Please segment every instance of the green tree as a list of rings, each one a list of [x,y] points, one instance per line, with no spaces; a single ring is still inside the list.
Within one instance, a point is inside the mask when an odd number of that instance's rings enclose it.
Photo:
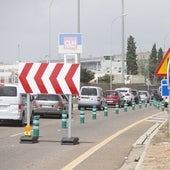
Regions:
[[[157,68],[163,58],[164,53],[161,47],[159,50],[158,48],[157,61]],[[158,78],[157,76],[157,82],[159,82],[160,83],[162,79],[163,78],[159,76]]]
[[[155,43],[152,48],[151,55],[150,53],[149,60],[149,78],[151,82],[154,82],[155,80],[154,73],[157,67],[158,60],[157,56],[157,52],[156,45]]]
[[[103,76],[98,77],[98,82],[103,83],[110,83],[110,74],[106,74]],[[113,74],[112,76],[112,81],[113,79]]]
[[[161,47],[158,51],[158,56],[157,57],[158,61],[158,65],[160,63],[163,57],[164,53]]]
[[[80,82],[83,83],[87,83],[91,80],[94,79],[94,72],[91,71],[86,69],[86,68],[81,67],[80,78]]]
[[[130,35],[127,41],[127,52],[126,56],[127,68],[127,74],[133,75],[137,75],[138,73],[137,59],[136,50],[136,42],[134,41],[134,37]]]

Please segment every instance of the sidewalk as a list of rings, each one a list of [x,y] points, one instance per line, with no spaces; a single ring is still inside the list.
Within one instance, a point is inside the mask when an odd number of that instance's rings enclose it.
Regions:
[[[168,136],[169,136],[169,124],[167,121],[159,130],[157,134],[155,135],[146,149],[144,153],[144,157],[142,162],[141,162],[139,167],[136,168],[136,170],[170,170],[170,140]]]
[[[125,161],[124,165],[118,170],[170,170],[170,139],[168,138],[169,132],[169,125],[167,121],[168,120],[165,121],[159,124],[159,122],[154,125],[134,143],[132,150],[130,154],[126,159],[125,157]]]

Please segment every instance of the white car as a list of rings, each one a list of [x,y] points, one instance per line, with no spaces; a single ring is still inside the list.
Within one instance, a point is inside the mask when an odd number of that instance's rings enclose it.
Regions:
[[[129,104],[127,105],[132,105],[132,101],[134,100],[134,95],[132,93],[132,89],[127,87],[120,87],[122,88],[117,88],[114,90],[120,91],[124,97],[124,101],[125,101]]]
[[[151,97],[150,96],[149,92],[146,90],[140,90],[139,93],[141,101],[143,102],[147,101],[148,104],[149,102]]]
[[[20,93],[20,87],[19,89],[18,85],[12,84],[5,84],[1,83],[0,86],[0,121],[15,121],[17,122],[19,126],[25,126],[25,125],[27,122],[27,94],[23,93]],[[30,116],[28,120],[32,123],[32,114],[29,114],[29,116]],[[28,106],[31,105],[31,101],[30,102]],[[29,99],[31,100],[31,98]]]

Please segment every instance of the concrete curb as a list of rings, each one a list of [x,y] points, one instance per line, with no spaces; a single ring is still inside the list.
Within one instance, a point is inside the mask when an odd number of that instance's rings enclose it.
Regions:
[[[167,122],[167,119],[161,123],[159,122],[157,122],[150,128],[140,137],[137,140],[133,145],[132,147],[132,151],[130,152],[129,156],[125,158],[125,161],[123,165],[119,170],[135,170],[142,170],[141,167],[147,150],[151,141],[151,140],[162,126]]]

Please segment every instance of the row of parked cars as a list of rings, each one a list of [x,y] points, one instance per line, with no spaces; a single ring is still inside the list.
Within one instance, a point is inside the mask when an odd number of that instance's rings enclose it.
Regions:
[[[128,105],[132,105],[133,100],[137,105],[140,102],[138,101],[147,102],[149,103],[150,99],[154,99],[160,101],[164,100],[163,99],[159,91],[160,90],[155,89],[149,90],[138,90],[126,87],[117,88],[113,90],[105,90],[105,91],[101,88],[100,87],[88,86],[83,86],[80,91],[80,93],[78,101],[78,109],[80,109],[82,107],[87,108],[91,108],[95,105],[100,110],[104,108],[104,105],[115,106],[117,103],[119,107],[123,107],[124,106],[124,102],[126,101]],[[164,104],[167,105],[167,103]]]
[[[69,105],[68,96],[64,94],[40,94],[32,95],[34,94],[29,95],[29,100],[26,98],[28,97],[26,93],[21,93],[19,88],[18,85],[14,84],[7,84],[1,83],[0,86],[0,121],[2,122],[11,121],[15,121],[20,126],[24,126],[27,122],[27,116],[28,106],[30,106],[30,114],[29,112],[30,123],[32,123],[34,114],[35,115],[40,115],[44,116],[48,115],[53,116],[57,116],[61,117],[63,109],[65,109],[67,114],[68,112]]]
[[[157,90],[147,91],[141,90],[137,90],[125,87],[117,88],[113,90],[104,90],[100,87],[90,86],[82,86],[78,98],[78,109],[85,108],[92,108],[94,105],[98,110],[103,110],[106,104],[115,106],[118,103],[119,107],[123,107],[126,100],[129,105],[132,105],[132,101],[139,102],[139,100],[149,102],[149,100],[154,98],[159,101],[163,100],[160,94]],[[20,93],[19,87],[17,85],[9,84],[0,84],[0,121],[9,120],[17,120],[22,127],[27,121],[27,109],[28,103],[27,94],[23,93]],[[69,100],[67,95],[63,94],[37,94],[35,95],[30,95],[30,119],[31,121],[34,115],[44,115],[57,116],[61,117],[63,109],[65,109],[67,114],[69,109]]]

